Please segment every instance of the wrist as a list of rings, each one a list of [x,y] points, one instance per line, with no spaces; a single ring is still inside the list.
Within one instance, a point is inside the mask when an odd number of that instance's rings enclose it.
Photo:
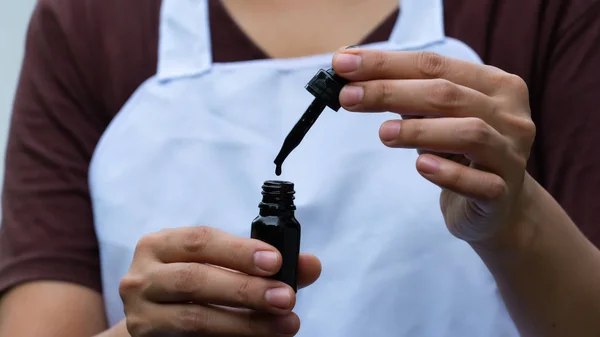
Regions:
[[[542,210],[546,209],[547,212],[557,205],[550,205],[547,201],[553,201],[552,197],[527,173],[525,174],[521,190],[511,212],[512,214],[507,218],[506,222],[496,234],[483,241],[470,243],[471,247],[480,254],[500,256],[509,256],[514,257],[514,254],[527,250],[534,246],[536,239],[539,234],[539,228],[543,214]]]

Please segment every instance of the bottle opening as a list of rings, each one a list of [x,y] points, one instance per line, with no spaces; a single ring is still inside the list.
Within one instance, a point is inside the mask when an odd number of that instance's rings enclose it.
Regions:
[[[276,180],[269,180],[264,182],[262,187],[263,191],[263,194],[267,193],[268,194],[275,194],[290,193],[294,194],[294,185],[292,182]]]
[[[262,193],[263,197],[259,207],[263,208],[265,207],[291,210],[295,209],[294,202],[295,196],[294,185],[292,182],[276,180],[268,180],[263,183],[262,188]]]

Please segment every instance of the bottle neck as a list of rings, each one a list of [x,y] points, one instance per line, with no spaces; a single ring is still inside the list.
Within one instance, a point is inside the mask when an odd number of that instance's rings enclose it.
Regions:
[[[259,211],[261,216],[293,216],[296,208],[294,204],[294,186],[292,183],[281,181],[266,181],[263,185],[262,200],[259,205]]]
[[[289,217],[293,217],[295,212],[295,208],[280,207],[280,205],[263,203],[261,202],[259,205],[259,216],[266,216]]]

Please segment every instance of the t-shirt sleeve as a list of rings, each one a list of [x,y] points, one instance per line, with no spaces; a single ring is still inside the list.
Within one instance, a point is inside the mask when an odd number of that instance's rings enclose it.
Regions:
[[[538,130],[535,148],[538,178],[549,192],[556,198],[587,237],[600,248],[600,1],[587,1],[587,8],[580,8],[579,14],[563,25],[556,33],[553,46],[544,71],[540,77],[545,84],[539,108],[539,116],[535,117]]]
[[[90,40],[88,47],[74,42],[73,34],[78,34],[77,41],[85,41],[86,26],[78,24],[75,19],[90,13],[75,13],[74,8],[64,9],[77,1],[63,1],[41,0],[35,9],[28,29],[24,59],[13,108],[7,148],[2,199],[2,224],[0,228],[0,292],[24,282],[42,280],[66,281],[100,291],[101,287],[98,249],[87,182],[88,167],[93,150],[106,122],[102,119],[92,79],[83,75],[85,67],[89,67],[87,53],[92,53],[96,47]]]

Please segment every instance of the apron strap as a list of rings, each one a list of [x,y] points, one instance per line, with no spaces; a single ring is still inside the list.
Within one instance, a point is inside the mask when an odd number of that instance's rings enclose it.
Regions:
[[[157,78],[162,81],[180,77],[194,76],[209,70],[212,64],[212,56],[210,26],[208,0],[162,0],[160,16],[158,61]]]
[[[400,14],[392,33],[388,42],[392,45],[394,49],[418,49],[423,47],[429,45],[444,41],[446,37],[445,35],[443,11],[443,0],[399,0],[400,4]]]

